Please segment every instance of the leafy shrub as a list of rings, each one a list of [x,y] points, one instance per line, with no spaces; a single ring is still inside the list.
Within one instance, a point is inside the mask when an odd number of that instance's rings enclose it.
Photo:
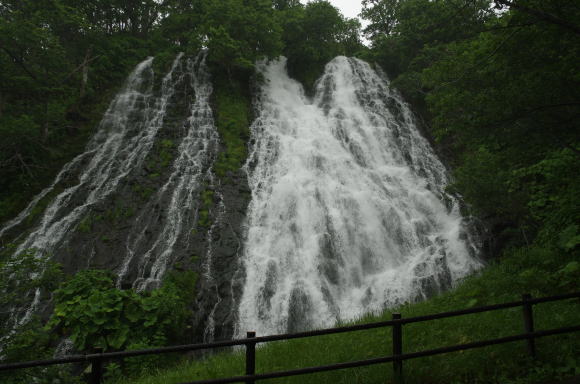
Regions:
[[[0,261],[0,315],[0,337],[2,347],[0,351],[0,358],[2,363],[51,358],[53,354],[51,346],[52,339],[51,335],[42,325],[41,319],[34,314],[27,323],[16,326],[12,317],[12,309],[23,308],[30,303],[35,291],[39,289],[43,292],[55,289],[63,278],[60,266],[34,250],[27,250],[17,255]],[[0,383],[9,384],[32,383],[76,383],[67,367],[54,366],[56,367],[45,367],[14,371],[0,373]],[[14,253],[14,246],[10,245],[6,248],[10,253]],[[21,312],[17,318],[25,314]]]
[[[55,292],[55,309],[48,326],[60,330],[61,334],[70,337],[78,350],[85,351],[101,350],[106,351],[125,349],[135,343],[152,346],[166,344],[169,340],[169,336],[176,334],[178,329],[183,329],[187,313],[187,304],[185,294],[175,279],[169,279],[160,289],[150,292],[138,293],[133,290],[121,290],[116,288],[112,275],[108,271],[88,270],[77,273],[73,279],[66,283]]]

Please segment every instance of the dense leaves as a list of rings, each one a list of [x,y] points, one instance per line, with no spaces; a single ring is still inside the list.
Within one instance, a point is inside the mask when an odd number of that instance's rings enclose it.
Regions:
[[[101,20],[111,26],[106,28],[100,23],[93,23],[94,7],[105,2],[83,2],[59,0],[21,0],[17,1],[2,1],[0,5],[0,113],[0,210],[0,222],[18,212],[34,192],[43,187],[66,161],[81,151],[91,130],[102,111],[102,105],[110,95],[108,89],[118,86],[131,66],[150,52],[151,44],[139,37],[143,31],[141,27],[135,30],[133,22],[124,21],[112,22]],[[127,28],[135,32],[129,35]]]
[[[70,0],[11,0],[0,2],[0,140],[0,223],[14,215],[49,181],[68,159],[82,151],[86,138],[94,127],[114,89],[118,88],[130,69],[139,61],[150,55],[167,58],[179,51],[194,54],[202,48],[209,48],[209,60],[216,76],[226,76],[229,80],[247,83],[256,60],[285,54],[291,58],[290,65],[297,76],[311,85],[329,59],[339,54],[352,54],[362,48],[359,35],[360,25],[357,20],[346,19],[327,1],[317,0],[306,5],[294,0],[163,0],[121,0],[74,1]]]
[[[54,295],[56,304],[51,321],[48,323],[48,327],[56,327],[73,341],[77,350],[101,350],[106,351],[124,349],[135,343],[150,345],[165,345],[171,336],[184,331],[188,305],[187,300],[188,296],[184,295],[183,288],[193,288],[194,280],[189,282],[189,287],[180,286],[171,278],[160,289],[147,293],[140,294],[132,290],[121,290],[116,288],[112,276],[105,271],[89,270],[76,274],[74,278],[55,291]]]
[[[297,5],[293,7],[288,7],[278,15],[284,28],[283,38],[285,46],[284,53],[288,58],[290,73],[304,83],[307,88],[311,87],[316,79],[320,76],[325,64],[337,55],[353,55],[363,47],[360,38],[360,22],[355,19],[344,18],[336,8],[326,1],[316,0],[309,3],[305,6]]]
[[[109,351],[131,349],[141,349],[181,342],[190,333],[186,321],[191,315],[190,300],[195,287],[196,275],[191,272],[172,272],[160,288],[149,292],[138,293],[133,290],[116,289],[112,273],[99,270],[83,271],[65,281],[58,265],[29,251],[20,255],[16,260],[0,264],[0,307],[9,310],[39,289],[42,293],[52,292],[54,308],[50,321],[46,324],[37,312],[17,328],[13,328],[9,312],[0,312],[0,332],[11,337],[3,339],[2,359],[6,361],[20,361],[53,357],[55,345],[64,343],[65,338],[72,341],[74,350],[80,352]],[[37,383],[81,382],[80,378],[72,378],[70,370],[64,367],[11,372],[0,375],[0,381],[8,383],[28,383],[34,377]],[[173,357],[161,357],[128,359],[121,365],[114,365],[109,368],[113,373],[136,374],[167,361]]]
[[[6,261],[0,261],[0,335],[5,335],[10,331],[12,323],[11,320],[11,310],[21,305],[30,301],[29,296],[34,294],[37,289],[53,290],[57,288],[59,283],[64,279],[59,265],[52,262],[47,258],[38,256],[33,250],[20,253],[17,257],[12,260]]]
[[[417,0],[395,1],[365,1],[364,15],[372,21],[366,31],[372,42],[372,57],[385,67],[394,79],[394,83],[429,118],[432,134],[453,165],[456,182],[451,189],[463,195],[475,213],[488,221],[497,239],[505,239],[511,245],[530,245],[533,241],[558,247],[559,234],[567,233],[572,240],[579,233],[571,225],[580,221],[577,201],[580,194],[580,130],[578,124],[580,113],[580,90],[577,64],[580,60],[580,36],[570,25],[580,25],[580,6],[560,0],[498,1],[499,12],[486,2],[449,0],[437,1]],[[569,253],[578,251],[573,241],[565,248]]]

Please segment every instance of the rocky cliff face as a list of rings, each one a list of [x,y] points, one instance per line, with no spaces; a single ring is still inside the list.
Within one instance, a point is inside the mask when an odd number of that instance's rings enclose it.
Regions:
[[[225,77],[212,80],[202,51],[196,58],[178,55],[167,70],[157,74],[152,57],[138,65],[110,106],[85,152],[70,162],[51,185],[38,196],[23,213],[0,228],[0,237],[15,239],[15,255],[32,248],[62,264],[66,273],[72,274],[83,269],[107,269],[116,274],[117,287],[139,291],[156,289],[171,270],[196,271],[197,287],[191,294],[191,331],[182,342],[222,340],[254,330],[263,335],[331,325],[408,301],[419,300],[450,288],[462,278],[480,267],[478,239],[460,214],[460,201],[446,192],[448,173],[427,141],[420,134],[410,109],[391,87],[383,74],[360,60],[341,57],[329,62],[313,97],[307,97],[301,85],[288,76],[284,59],[261,63],[256,67],[263,84],[254,91],[254,118],[242,112],[251,102],[222,88]],[[50,292],[30,292],[29,305],[12,309],[16,323],[24,321],[33,313],[49,313]]]
[[[61,264],[65,273],[71,274],[84,269],[107,269],[117,273],[117,286],[140,290],[157,288],[169,270],[195,270],[198,274],[198,287],[191,297],[196,316],[192,320],[195,340],[232,337],[233,332],[235,299],[240,289],[237,263],[242,245],[242,224],[249,198],[245,173],[240,169],[222,180],[217,178],[212,170],[216,157],[226,148],[216,131],[211,104],[213,90],[204,52],[194,58],[178,55],[167,73],[155,73],[152,59],[148,59],[139,65],[129,77],[122,91],[115,97],[85,152],[69,163],[53,183],[19,216],[2,227],[0,235],[16,244],[16,254],[28,249],[34,249]],[[39,291],[30,295],[30,304],[23,308],[13,308],[18,322],[33,313],[47,312],[51,294]]]
[[[244,227],[247,207],[250,200],[250,192],[245,171],[240,169],[229,174],[227,180],[214,186],[216,199],[210,212],[213,224],[209,230],[200,235],[195,247],[200,257],[195,269],[201,271],[193,321],[194,333],[203,336],[204,341],[228,339],[233,336],[236,323],[236,309],[243,289],[244,273],[240,262],[243,251],[245,231]]]

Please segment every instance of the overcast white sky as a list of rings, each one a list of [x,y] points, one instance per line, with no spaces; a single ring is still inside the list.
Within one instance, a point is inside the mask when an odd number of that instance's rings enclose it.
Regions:
[[[360,12],[362,7],[361,4],[361,0],[329,0],[333,5],[340,9],[344,16],[351,18],[357,17]]]

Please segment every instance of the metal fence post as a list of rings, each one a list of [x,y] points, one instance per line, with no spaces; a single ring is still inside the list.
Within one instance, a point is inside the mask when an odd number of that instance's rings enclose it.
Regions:
[[[403,384],[404,380],[403,375],[403,361],[397,358],[403,353],[402,348],[402,323],[397,323],[392,326],[393,357],[394,355],[395,359],[393,362],[394,380],[395,384]],[[400,313],[392,313],[392,320],[398,320],[402,317]]]
[[[246,375],[255,375],[255,350],[256,342],[248,341],[246,344]],[[247,332],[247,339],[252,339],[256,337],[256,332]],[[255,384],[255,380],[247,380],[246,383],[249,384]]]
[[[91,361],[91,372],[89,380],[89,384],[102,384],[103,380],[103,361],[101,358],[97,358]]]
[[[523,311],[524,329],[526,333],[534,333],[533,305],[529,302],[532,298],[531,294],[522,294],[523,307]],[[531,336],[527,341],[527,345],[528,351],[532,358],[536,357],[535,339]]]

